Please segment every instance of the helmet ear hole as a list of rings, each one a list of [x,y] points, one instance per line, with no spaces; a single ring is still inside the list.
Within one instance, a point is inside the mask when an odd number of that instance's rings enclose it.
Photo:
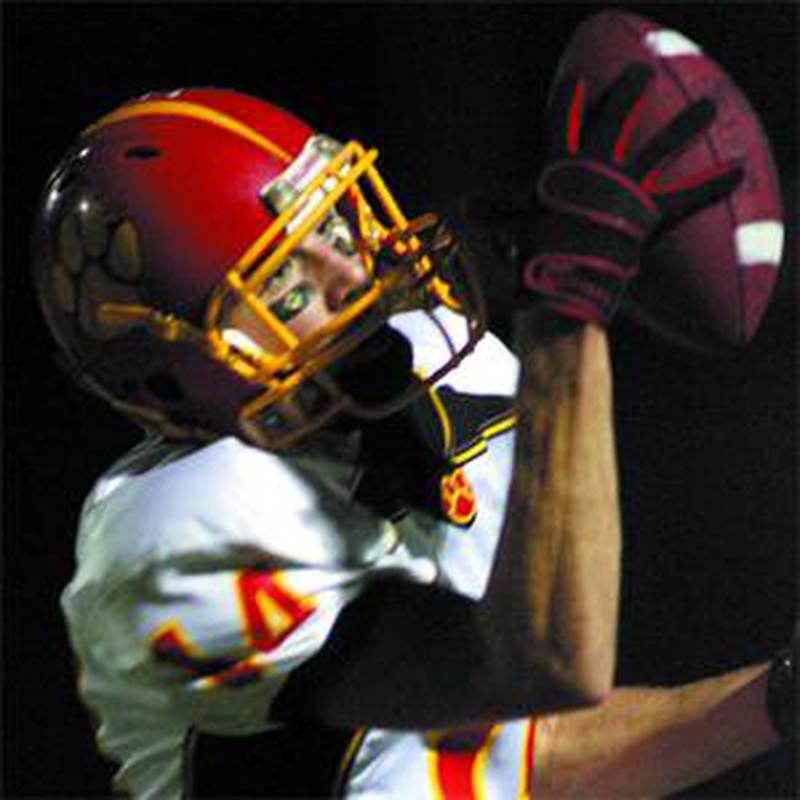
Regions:
[[[166,405],[173,405],[183,402],[185,395],[180,383],[172,376],[165,373],[156,373],[145,378],[145,385],[148,391]]]
[[[139,159],[143,160],[157,157],[157,156],[161,155],[161,151],[155,147],[146,145],[132,147],[126,150],[125,157],[129,159]]]

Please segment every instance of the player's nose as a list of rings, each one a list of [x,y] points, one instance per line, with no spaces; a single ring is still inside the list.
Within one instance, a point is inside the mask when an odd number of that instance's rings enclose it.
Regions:
[[[315,277],[321,287],[327,308],[331,311],[335,311],[339,309],[366,287],[369,281],[369,276],[361,260],[358,255],[348,256],[341,253],[328,244],[319,244],[317,250],[317,264],[318,273]]]

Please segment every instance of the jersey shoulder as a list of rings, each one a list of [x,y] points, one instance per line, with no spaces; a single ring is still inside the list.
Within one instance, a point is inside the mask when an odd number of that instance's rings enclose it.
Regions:
[[[167,445],[159,441],[148,442],[128,454],[97,482],[86,502],[81,517],[78,550],[79,562],[89,558],[110,571],[116,566],[128,575],[138,567],[151,568],[153,564],[190,559],[206,565],[222,565],[242,558],[327,567],[349,565],[371,560],[381,537],[380,521],[362,509],[348,507],[345,498],[354,467],[346,462],[309,457],[293,459],[279,457],[229,437],[204,446]],[[348,522],[355,535],[344,540],[340,533],[342,522]]]

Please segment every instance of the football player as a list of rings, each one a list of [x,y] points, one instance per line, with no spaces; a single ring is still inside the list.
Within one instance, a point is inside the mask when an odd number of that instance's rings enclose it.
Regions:
[[[564,83],[548,113],[552,149],[538,185],[550,215],[507,264],[520,272],[514,355],[486,330],[484,304],[470,255],[444,222],[431,214],[408,221],[375,167],[376,151],[328,138],[272,104],[226,89],[190,89],[147,95],[123,104],[88,127],[56,168],[43,194],[35,247],[36,281],[43,308],[69,371],[86,387],[146,430],[146,438],[100,478],[82,507],[76,570],[62,597],[84,700],[99,720],[98,745],[118,766],[116,789],[141,798],[171,798],[214,791],[191,781],[193,758],[213,765],[208,743],[303,724],[353,732],[336,791],[347,797],[443,798],[663,794],[739,762],[790,736],[794,655],[679,690],[613,690],[621,528],[612,421],[612,381],[605,330],[652,231],[668,217],[724,197],[741,175],[728,164],[690,189],[654,193],[645,174],[687,144],[714,116],[710,100],[694,104],[648,150],[633,157],[618,144],[651,74],[634,65],[584,118],[575,85]],[[251,793],[278,793],[255,761]]]

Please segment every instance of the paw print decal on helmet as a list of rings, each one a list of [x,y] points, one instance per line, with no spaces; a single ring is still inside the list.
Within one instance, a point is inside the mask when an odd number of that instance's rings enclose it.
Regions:
[[[144,271],[136,228],[130,220],[114,218],[97,198],[92,196],[79,182],[82,166],[87,154],[85,150],[67,159],[54,178],[53,192],[74,192],[72,202],[64,204],[65,212],[55,228],[51,277],[54,295],[61,311],[73,320],[79,334],[97,340],[110,340],[126,332],[126,326],[104,322],[100,309],[104,303],[135,304],[141,300],[137,287]]]

